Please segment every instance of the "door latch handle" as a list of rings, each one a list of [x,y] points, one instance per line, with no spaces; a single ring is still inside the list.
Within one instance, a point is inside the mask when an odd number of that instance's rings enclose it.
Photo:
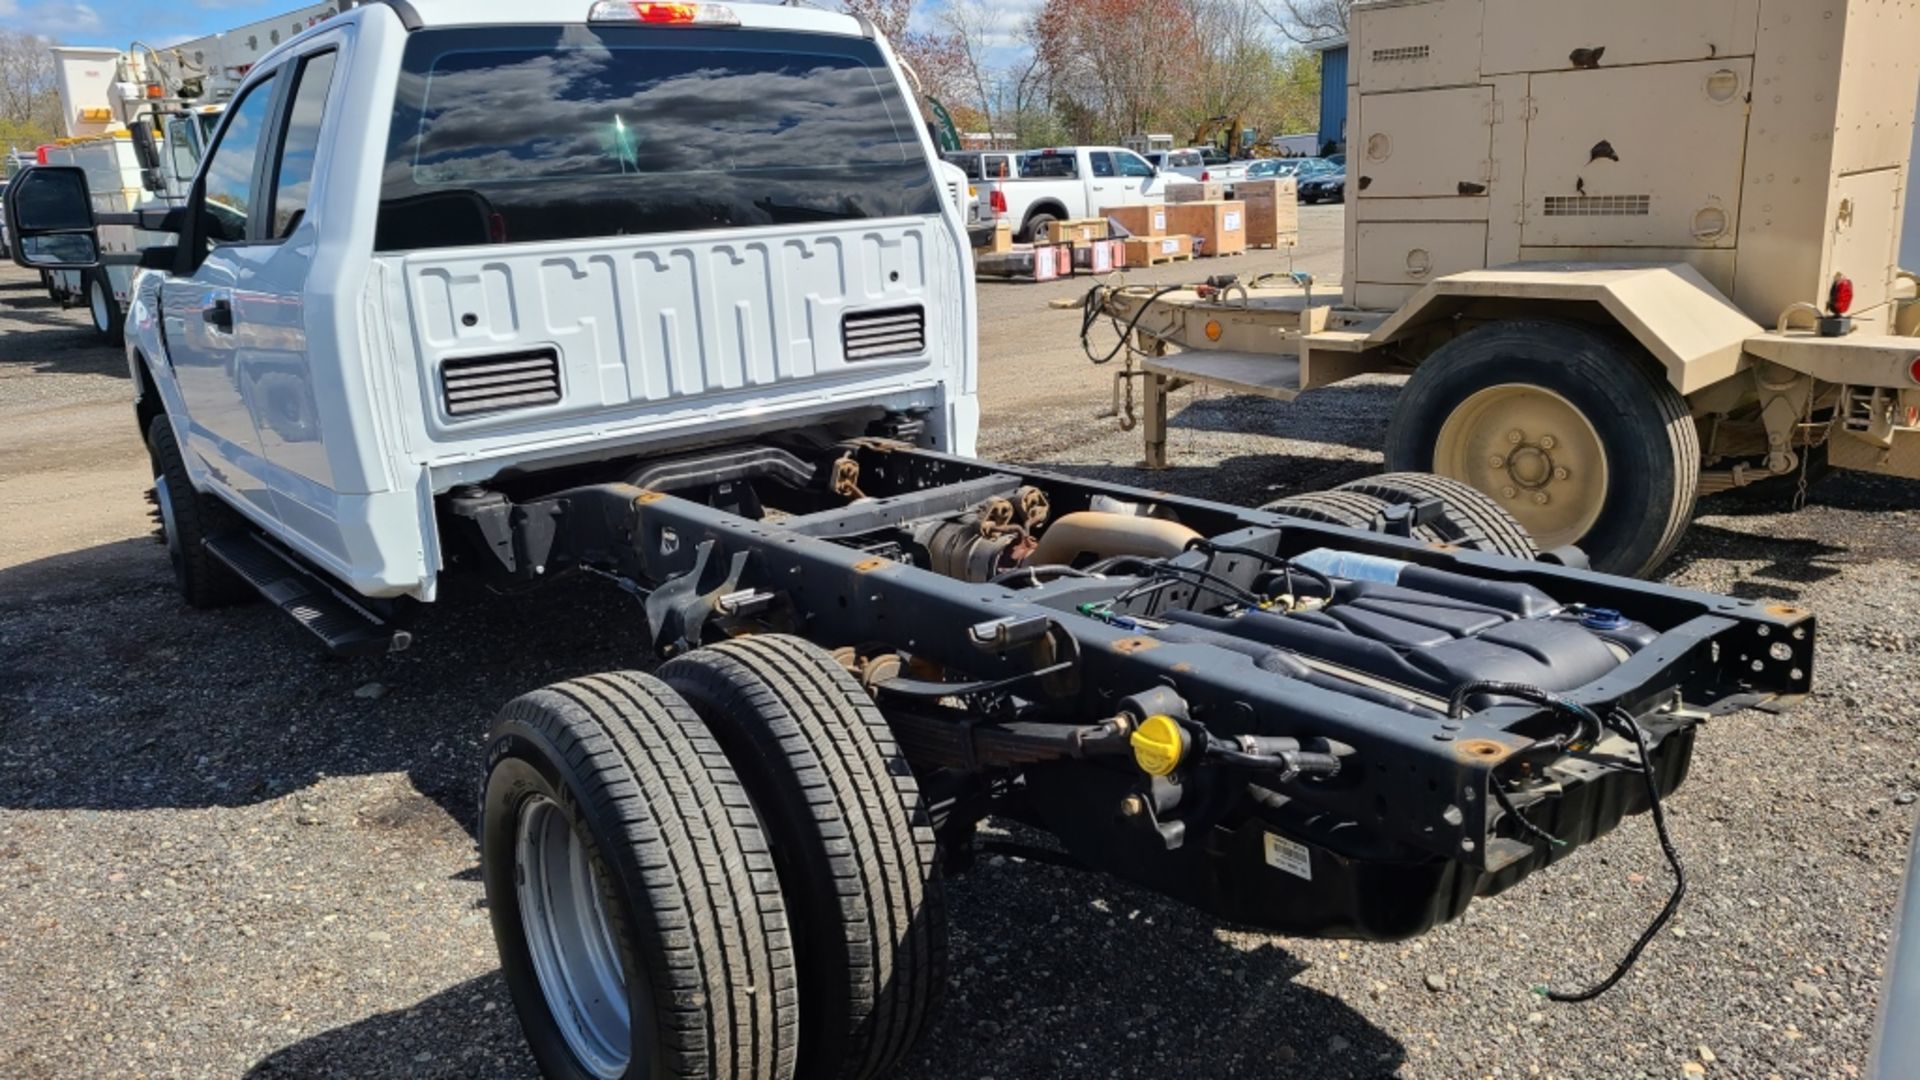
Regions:
[[[202,310],[202,314],[204,321],[219,330],[230,333],[233,329],[233,312],[230,302],[226,300],[218,300]]]

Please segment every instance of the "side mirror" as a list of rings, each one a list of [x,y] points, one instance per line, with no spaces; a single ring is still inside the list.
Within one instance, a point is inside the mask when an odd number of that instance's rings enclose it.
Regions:
[[[138,119],[128,130],[137,161],[141,170],[142,186],[147,191],[157,193],[165,191],[165,179],[161,167],[161,158],[152,127],[145,119]]]
[[[100,257],[91,197],[83,169],[72,166],[34,166],[19,172],[8,186],[5,196],[5,218],[15,264],[32,269],[86,269],[99,265]]]

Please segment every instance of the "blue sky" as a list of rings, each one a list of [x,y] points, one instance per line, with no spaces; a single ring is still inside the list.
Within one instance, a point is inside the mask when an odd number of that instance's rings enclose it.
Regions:
[[[88,44],[124,46],[135,39],[162,46],[255,22],[306,6],[297,0],[81,0],[0,0],[0,26],[44,36],[59,44]]]

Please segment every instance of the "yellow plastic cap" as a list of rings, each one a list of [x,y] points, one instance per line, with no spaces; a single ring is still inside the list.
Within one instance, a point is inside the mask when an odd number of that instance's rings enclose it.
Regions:
[[[1158,714],[1146,718],[1130,736],[1130,742],[1136,763],[1144,772],[1154,776],[1168,776],[1179,766],[1187,749],[1187,737],[1177,722],[1168,716]]]

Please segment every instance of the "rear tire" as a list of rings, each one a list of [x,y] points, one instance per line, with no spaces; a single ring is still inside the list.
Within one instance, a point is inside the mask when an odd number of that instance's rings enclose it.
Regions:
[[[1699,436],[1684,400],[1634,344],[1596,326],[1515,319],[1483,326],[1446,343],[1420,364],[1399,396],[1388,428],[1385,457],[1390,471],[1440,472],[1486,492],[1524,524],[1542,549],[1577,543],[1597,570],[1645,577],[1671,555],[1691,517],[1698,490],[1700,458]]]
[[[1537,559],[1540,552],[1525,527],[1492,498],[1459,480],[1427,473],[1387,473],[1344,483],[1336,490],[1373,496],[1394,504],[1414,505],[1434,498],[1441,502],[1443,516],[1449,528],[1443,530],[1421,529],[1422,537],[1480,551],[1527,560]]]
[[[1057,220],[1053,214],[1041,212],[1030,215],[1025,225],[1025,237],[1027,243],[1040,243],[1042,234]]]
[[[167,415],[155,415],[148,426],[147,441],[155,477],[152,498],[158,509],[163,540],[166,544],[176,585],[189,606],[204,609],[225,606],[245,601],[254,595],[253,588],[204,547],[206,539],[245,529],[245,519],[215,497],[195,491],[188,478],[186,466]]]
[[[1316,522],[1360,529],[1371,529],[1376,517],[1386,505],[1386,501],[1370,494],[1338,489],[1327,491],[1301,493],[1265,504],[1262,509],[1272,512]]]
[[[573,1078],[637,1075],[688,1080],[789,1080],[798,1047],[798,1004],[792,943],[772,857],[748,795],[694,711],[658,679],[637,673],[615,671],[549,686],[508,702],[490,735],[481,824],[481,870],[503,974],[530,1047],[545,1076]]]
[[[946,925],[934,834],[914,778],[880,711],[855,679],[826,653],[803,639],[778,634],[736,639],[681,655],[658,670],[661,678],[693,706],[725,751],[764,819],[796,937],[802,1001],[799,1076],[807,1080],[864,1080],[882,1074],[904,1057],[937,1013],[946,978]]]
[[[114,295],[111,283],[103,270],[95,269],[86,272],[83,281],[83,289],[91,320],[96,333],[109,344],[120,345],[124,340],[124,312]]]

